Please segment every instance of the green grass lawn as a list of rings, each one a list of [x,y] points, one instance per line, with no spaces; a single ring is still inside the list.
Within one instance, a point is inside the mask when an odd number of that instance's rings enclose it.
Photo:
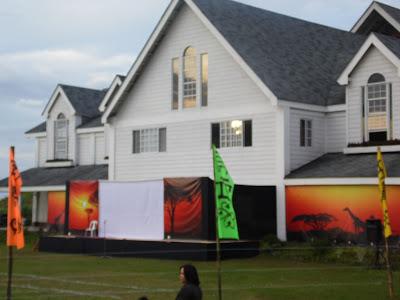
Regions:
[[[13,286],[13,299],[137,299],[144,294],[151,299],[174,299],[180,287],[178,276],[178,267],[185,262],[179,261],[127,258],[106,258],[76,255],[65,255],[33,252],[31,244],[21,251],[15,251]],[[250,259],[222,261],[223,299],[285,299],[298,300],[303,299],[312,300],[347,299],[366,300],[387,299],[386,271],[353,266],[313,263],[296,262],[287,258],[278,258],[264,255]],[[193,262],[198,268],[205,299],[217,299],[216,262]],[[5,299],[7,279],[7,249],[3,243],[0,247],[0,299]],[[395,293],[400,295],[399,272],[394,272]]]

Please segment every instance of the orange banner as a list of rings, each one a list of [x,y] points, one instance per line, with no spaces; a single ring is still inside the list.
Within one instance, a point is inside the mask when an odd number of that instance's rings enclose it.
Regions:
[[[8,209],[7,232],[7,246],[16,246],[18,250],[24,247],[24,240],[23,225],[20,207],[19,199],[21,192],[22,183],[22,179],[18,170],[14,157],[14,148],[11,146],[9,156],[9,168],[8,191]]]

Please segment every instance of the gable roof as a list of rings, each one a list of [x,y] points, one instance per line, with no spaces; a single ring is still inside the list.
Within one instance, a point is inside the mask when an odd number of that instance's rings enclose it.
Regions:
[[[106,110],[102,120],[106,122],[107,117],[116,111],[120,103],[131,88],[142,70],[146,59],[150,59],[152,53],[180,8],[179,3],[186,3],[236,60],[244,69],[262,90],[273,99],[325,106],[345,103],[345,89],[337,84],[336,80],[340,73],[367,37],[275,13],[229,0],[173,0],[169,7],[136,61],[129,72],[123,85]]]
[[[90,118],[92,118],[100,115],[100,112],[98,108],[106,93],[108,89],[99,90],[86,88],[60,84],[61,89],[62,88],[75,110],[78,115]]]
[[[112,99],[118,91],[124,80],[125,80],[126,76],[121,75],[117,74],[113,80],[107,92],[103,98],[99,106],[99,110],[102,112],[104,112],[107,106]]]
[[[351,30],[351,32],[355,33],[359,33],[368,35],[372,32],[379,32],[391,35],[396,34],[400,34],[400,9],[375,1],[373,1],[367,9],[355,24]]]
[[[373,46],[377,48],[391,63],[398,68],[399,76],[400,74],[400,39],[376,33],[371,33],[351,60],[343,70],[338,78],[337,82],[342,85],[347,85],[349,81],[349,77],[351,73],[358,64],[362,59],[369,49]]]

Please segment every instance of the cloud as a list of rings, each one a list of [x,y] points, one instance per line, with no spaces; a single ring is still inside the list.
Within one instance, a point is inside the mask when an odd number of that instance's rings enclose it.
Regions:
[[[37,51],[9,53],[0,54],[0,69],[4,70],[0,75],[0,82],[12,79],[22,81],[20,80],[34,81],[37,77],[41,80],[63,81],[70,84],[69,80],[78,85],[96,84],[101,82],[92,80],[96,75],[100,73],[104,75],[107,74],[110,81],[116,73],[126,73],[134,59],[134,55],[124,54],[120,54],[109,56],[102,56],[96,53],[82,50],[72,49],[46,49]],[[102,86],[89,86],[101,88]],[[100,84],[105,84],[104,79]]]
[[[26,99],[19,99],[17,102],[17,106],[23,107],[26,108],[39,108],[43,107],[44,103],[44,100]]]

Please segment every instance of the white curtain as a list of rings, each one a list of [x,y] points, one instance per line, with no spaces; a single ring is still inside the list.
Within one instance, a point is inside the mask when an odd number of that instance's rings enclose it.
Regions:
[[[163,180],[157,181],[133,182],[116,182],[100,181],[99,186],[99,236],[109,238],[147,240],[163,240],[164,236],[164,220],[163,201],[164,197]]]

